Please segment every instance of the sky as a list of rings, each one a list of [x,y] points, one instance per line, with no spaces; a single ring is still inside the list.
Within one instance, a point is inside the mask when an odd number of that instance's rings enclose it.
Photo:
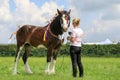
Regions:
[[[86,42],[99,42],[103,41],[108,38],[112,41],[119,41],[120,39],[120,0],[79,0],[0,0],[0,44],[7,44],[9,40],[9,38],[12,32],[14,32],[18,29],[18,25],[22,25],[26,24],[37,25],[43,26],[47,24],[46,22],[50,20],[54,15],[57,11],[57,9],[63,9],[69,11],[70,8],[71,10],[71,15],[70,13],[71,18],[71,22],[73,18],[80,18],[81,22],[79,27],[83,29],[85,36],[83,37],[83,41]],[[16,43],[15,39],[13,38],[14,39],[10,42],[12,43]],[[73,25],[69,26],[72,27],[72,26]]]

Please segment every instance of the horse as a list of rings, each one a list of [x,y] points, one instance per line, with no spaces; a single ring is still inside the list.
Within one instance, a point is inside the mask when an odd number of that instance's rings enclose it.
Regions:
[[[54,18],[51,22],[44,26],[27,25],[24,25],[17,30],[16,34],[17,48],[15,58],[13,74],[17,74],[17,68],[18,62],[20,55],[21,50],[24,48],[24,52],[22,58],[23,62],[25,66],[25,69],[26,73],[31,74],[33,73],[30,68],[28,62],[28,57],[32,48],[32,46],[34,47],[38,47],[40,45],[44,45],[47,49],[47,54],[46,63],[47,61],[46,66],[45,73],[50,74],[55,74],[55,66],[57,58],[57,56],[59,52],[61,46],[64,40],[65,39],[60,39],[60,35],[61,37],[65,31],[66,32],[68,29],[70,25],[70,14],[71,10],[68,11],[64,10],[60,11],[62,10],[57,9],[57,11],[58,15],[54,17]]]

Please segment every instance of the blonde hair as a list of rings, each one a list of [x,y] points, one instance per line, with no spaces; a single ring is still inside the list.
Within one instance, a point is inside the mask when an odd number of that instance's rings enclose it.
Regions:
[[[75,24],[73,25],[78,26],[80,23],[80,19],[79,18],[75,18],[72,20],[72,24]]]

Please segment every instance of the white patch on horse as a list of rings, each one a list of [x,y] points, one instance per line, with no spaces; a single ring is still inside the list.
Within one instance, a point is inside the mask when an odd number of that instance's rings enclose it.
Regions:
[[[28,64],[28,60],[25,65],[25,69],[28,74],[32,74],[33,73],[30,68]]]
[[[50,66],[50,62],[48,62],[46,66],[46,68],[45,73],[48,74],[49,74],[50,68],[49,70]]]
[[[17,54],[16,60],[15,61],[13,73],[14,75],[17,74],[17,66],[20,54],[20,53],[23,48],[23,47],[24,46],[20,47],[20,49],[18,53]]]
[[[55,68],[56,60],[52,60],[50,67],[50,73],[48,74],[55,74]]]
[[[68,23],[66,19],[65,20],[65,15],[62,16],[63,24],[63,28],[66,29],[68,28]]]
[[[60,35],[58,35],[58,37],[60,40],[64,39],[64,34]]]

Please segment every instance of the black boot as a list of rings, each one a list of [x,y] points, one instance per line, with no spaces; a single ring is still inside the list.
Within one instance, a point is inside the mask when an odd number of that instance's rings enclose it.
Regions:
[[[77,77],[77,74],[73,73],[73,77]]]
[[[79,73],[79,77],[83,77],[83,74]]]
[[[77,77],[77,68],[75,66],[73,69],[73,77]]]

